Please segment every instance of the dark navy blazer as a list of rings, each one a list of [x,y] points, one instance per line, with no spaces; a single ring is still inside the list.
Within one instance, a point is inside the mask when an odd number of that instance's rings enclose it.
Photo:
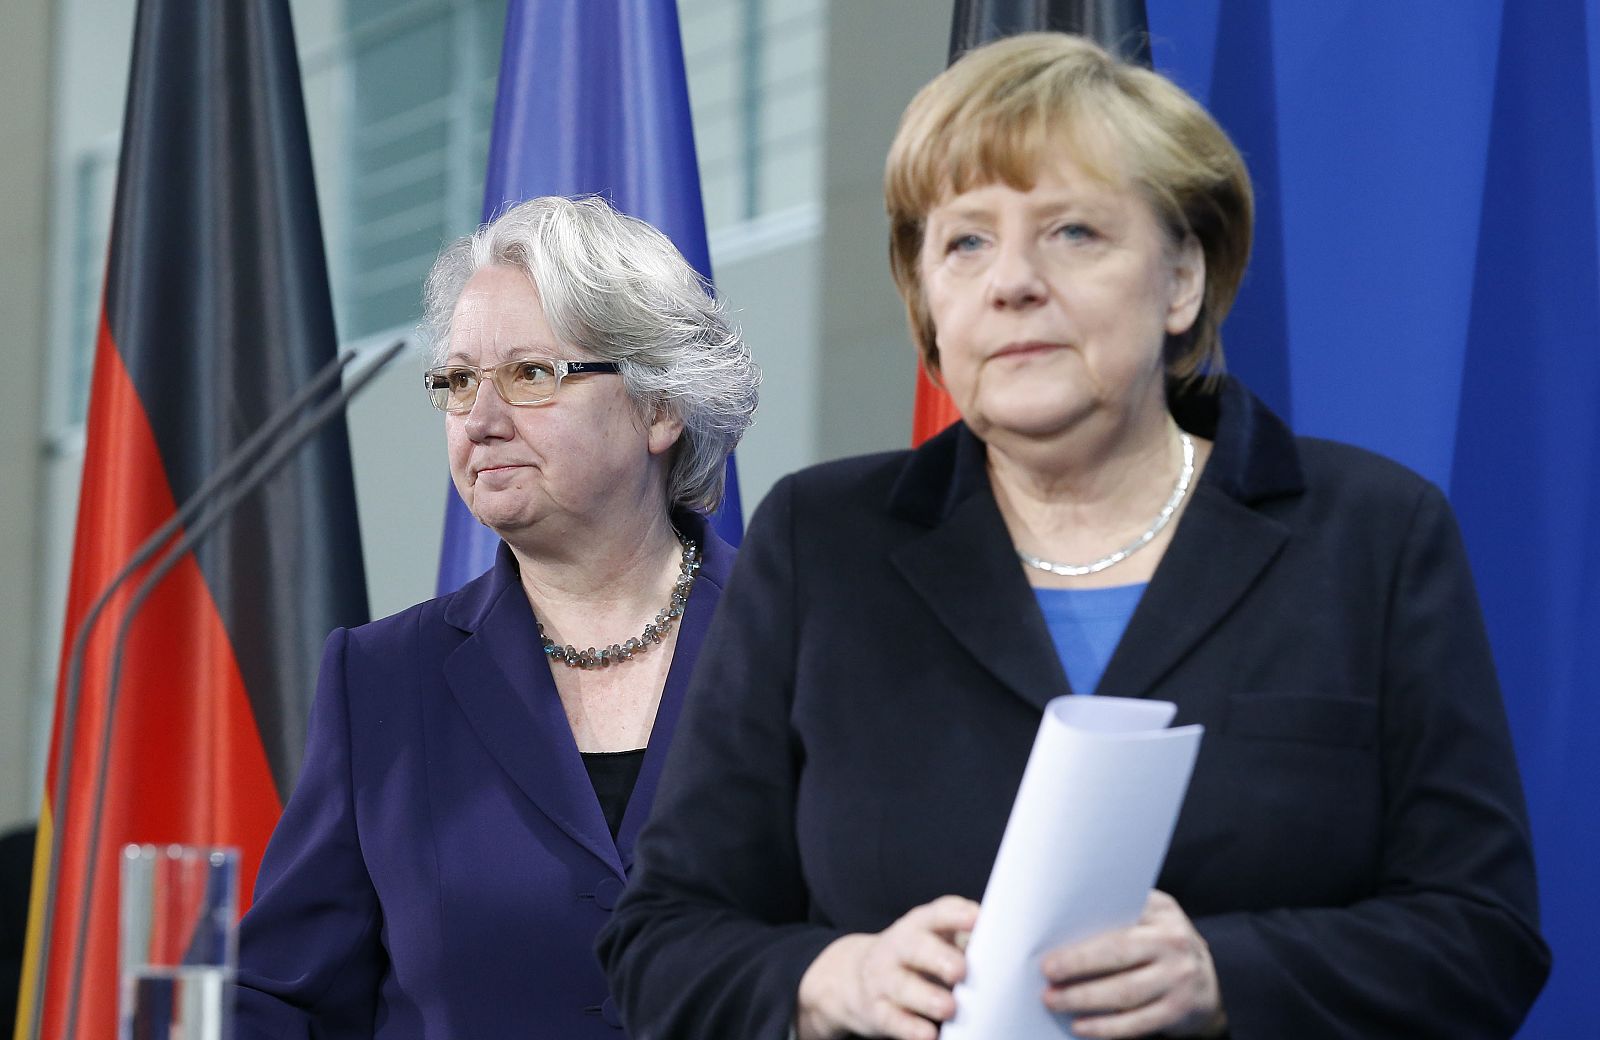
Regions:
[[[1178,899],[1210,946],[1236,1040],[1458,1040],[1510,1036],[1544,981],[1550,957],[1539,936],[1530,839],[1504,712],[1460,537],[1440,490],[1394,463],[1352,447],[1294,436],[1240,385],[1226,380],[1219,393],[1182,395],[1172,407],[1182,427],[1214,440],[1214,450],[1174,536],[1105,672],[1098,692],[1176,702],[1177,721],[1207,728],[1158,886]],[[780,481],[756,512],[698,670],[628,892],[600,942],[626,1023],[640,1040],[781,1040],[793,1018],[796,985],[811,959],[839,933],[879,931],[912,907],[947,893],[981,896],[1046,702],[1071,690],[988,483],[985,445],[960,425],[916,450],[825,464]]]
[[[703,565],[690,597],[637,785],[614,843],[566,719],[511,552],[502,545],[492,570],[455,592],[367,626],[334,632],[327,641],[302,774],[266,852],[253,906],[241,927],[239,1037],[462,1039],[511,1037],[615,1039],[623,1034],[591,943],[623,891],[636,837],[649,811],[695,658],[732,565],[733,550],[696,517],[680,519],[680,528],[704,546]]]

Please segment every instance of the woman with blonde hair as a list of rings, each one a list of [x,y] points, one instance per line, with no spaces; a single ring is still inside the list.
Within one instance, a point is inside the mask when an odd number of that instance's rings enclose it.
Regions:
[[[1550,959],[1539,934],[1527,819],[1499,692],[1460,537],[1442,493],[1395,463],[1345,445],[1298,437],[1223,369],[1219,329],[1242,279],[1251,243],[1252,195],[1243,161],[1216,123],[1177,86],[1074,37],[1037,33],[971,51],[913,99],[890,152],[886,177],[891,264],[925,368],[951,395],[962,421],[916,450],[830,463],[783,480],[759,509],[710,636],[628,895],[600,941],[626,1022],[651,1040],[874,1036],[930,1040],[957,1009],[951,988],[966,972],[963,950],[1046,701],[1068,692],[1162,699],[1207,730],[1162,872],[1137,924],[1038,957],[1039,998],[1081,1037],[1510,1037],[1542,985]]]

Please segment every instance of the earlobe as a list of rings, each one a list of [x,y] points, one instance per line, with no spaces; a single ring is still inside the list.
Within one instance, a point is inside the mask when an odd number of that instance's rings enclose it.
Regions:
[[[658,406],[648,431],[648,450],[653,455],[661,455],[671,450],[681,437],[683,430],[683,423],[671,414],[665,406]]]
[[[1204,251],[1197,238],[1191,232],[1177,248],[1173,263],[1173,290],[1165,330],[1172,335],[1181,335],[1193,326],[1204,299],[1206,280],[1206,265]]]

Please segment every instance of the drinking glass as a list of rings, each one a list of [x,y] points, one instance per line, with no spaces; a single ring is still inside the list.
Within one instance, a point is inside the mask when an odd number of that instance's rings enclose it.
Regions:
[[[238,850],[232,848],[149,844],[125,846],[122,862],[120,916],[120,1040],[231,1040],[237,948]]]

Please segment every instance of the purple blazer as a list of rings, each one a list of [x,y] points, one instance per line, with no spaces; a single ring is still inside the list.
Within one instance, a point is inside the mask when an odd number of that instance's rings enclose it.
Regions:
[[[301,777],[270,842],[240,939],[238,1040],[296,1037],[465,1040],[497,1037],[618,1038],[622,1027],[592,945],[621,893],[633,860],[634,841],[649,812],[691,671],[735,554],[699,517],[680,516],[680,529],[703,545],[703,565],[689,600],[644,763],[617,839],[613,841],[564,714],[511,553],[502,544],[493,569],[457,591],[360,628],[333,631],[326,644]]]

